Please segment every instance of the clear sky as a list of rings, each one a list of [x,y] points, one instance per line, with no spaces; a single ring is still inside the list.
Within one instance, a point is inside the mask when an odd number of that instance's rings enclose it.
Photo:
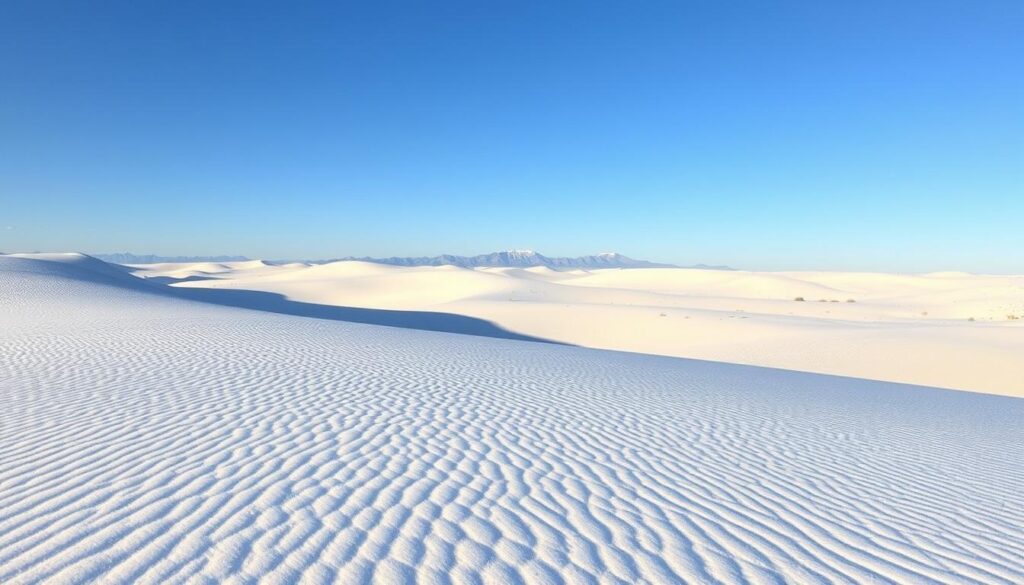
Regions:
[[[319,258],[349,255],[428,255],[529,247],[553,256],[614,251],[657,261],[724,264],[753,269],[959,270],[1024,273],[1024,1],[725,2],[721,1],[277,2],[184,1],[62,2],[8,0],[0,4],[0,251],[66,250],[196,255],[237,254],[268,258]]]

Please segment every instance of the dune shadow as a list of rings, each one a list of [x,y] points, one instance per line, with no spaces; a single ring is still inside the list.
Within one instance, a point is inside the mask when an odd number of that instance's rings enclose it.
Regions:
[[[146,277],[144,280],[148,282],[163,285],[171,285],[179,283],[199,281],[218,280],[212,276],[191,275],[190,276],[177,278],[178,277],[164,276]]]
[[[281,294],[259,291],[227,289],[165,287],[164,289],[175,296],[201,302],[289,315],[331,320],[420,330],[446,332],[486,337],[567,345],[563,343],[537,337],[515,333],[504,329],[488,321],[468,316],[439,312],[377,309],[326,305],[289,300]]]

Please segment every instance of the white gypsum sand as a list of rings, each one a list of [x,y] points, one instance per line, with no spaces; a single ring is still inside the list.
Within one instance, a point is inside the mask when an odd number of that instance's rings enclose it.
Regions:
[[[0,583],[366,582],[611,583],[861,582],[1020,583],[1024,576],[1024,400],[744,366],[297,317],[184,300],[84,256],[0,257]],[[495,276],[470,272],[459,279]]]
[[[512,269],[506,268],[400,267],[349,261],[318,265],[293,264],[277,266],[255,261],[247,263],[138,265],[135,274],[182,288],[261,291],[280,294],[293,301],[336,306],[445,312],[486,320],[515,333],[588,347],[684,357],[1019,396],[1024,393],[1024,277],[939,273],[920,275],[825,272],[769,273],[665,268],[556,271],[546,268]]]

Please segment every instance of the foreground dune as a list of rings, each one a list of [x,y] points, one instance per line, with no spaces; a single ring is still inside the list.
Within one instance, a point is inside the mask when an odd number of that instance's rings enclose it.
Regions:
[[[862,273],[770,273],[662,268],[557,272],[547,268],[462,269],[450,266],[406,268],[361,262],[339,262],[323,265],[262,265],[250,263],[220,265],[203,273],[204,265],[139,265],[135,274],[179,287],[270,292],[301,302],[335,306],[446,312],[485,320],[515,333],[581,346],[711,360],[1019,396],[1024,393],[1024,277],[971,275],[960,273],[905,275]]]
[[[1024,400],[725,364],[295,317],[186,300],[77,255],[0,259],[0,556],[0,583],[364,582],[489,583],[830,583],[1020,583],[1024,577]],[[265,278],[289,282],[286,268]],[[506,278],[483,271],[462,278]],[[565,276],[534,273],[540,282]]]

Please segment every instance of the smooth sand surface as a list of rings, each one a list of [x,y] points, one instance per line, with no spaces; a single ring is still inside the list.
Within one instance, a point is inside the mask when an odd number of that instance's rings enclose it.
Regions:
[[[0,583],[485,583],[1022,583],[1024,573],[1024,401],[1020,399],[736,365],[309,318],[192,300],[80,254],[0,259]],[[250,281],[335,299],[403,298],[396,285],[418,286],[405,296],[461,302],[519,306],[507,297],[559,295],[596,314],[632,292],[672,299],[690,287],[686,274],[577,275],[578,280],[542,271],[393,270],[354,264],[308,268],[325,279],[313,287],[305,268],[259,268]],[[914,312],[911,300],[872,300],[863,292],[864,306],[853,309],[868,323],[882,310]],[[732,309],[679,308],[676,315],[701,314],[707,332]],[[799,307],[808,328],[832,329],[823,307]],[[697,275],[715,295],[702,302],[722,303],[728,275]],[[651,306],[625,306],[618,320],[637,323]],[[749,299],[767,306],[786,301]]]
[[[547,268],[514,268],[400,267],[360,262],[276,266],[255,262],[242,263],[135,266],[135,275],[182,287],[247,290],[277,293],[295,301],[338,306],[453,313],[488,321],[512,332],[580,346],[701,359],[1024,397],[1024,277],[940,273],[916,275],[826,272],[758,272],[660,268],[557,272]]]

